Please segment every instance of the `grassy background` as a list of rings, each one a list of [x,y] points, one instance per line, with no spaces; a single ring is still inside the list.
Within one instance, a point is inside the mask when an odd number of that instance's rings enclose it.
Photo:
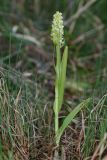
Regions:
[[[106,85],[107,73],[107,49],[106,45],[107,41],[107,13],[106,8],[107,4],[107,0],[60,0],[47,0],[43,1],[37,0],[13,0],[10,2],[9,0],[0,1],[0,160],[37,159],[37,160],[52,159],[54,148],[54,132],[53,115],[54,85],[55,74],[54,71],[54,49],[50,37],[52,17],[56,10],[60,10],[63,14],[65,27],[65,35],[66,43],[69,47],[69,55],[67,75],[65,97],[63,108],[59,116],[61,122],[65,115],[83,99],[90,97],[92,97],[93,101],[89,108],[81,112],[65,132],[61,140],[61,144],[64,148],[65,158],[72,159],[92,159],[97,147],[99,155],[95,154],[96,157],[101,159],[101,156],[104,156],[106,148],[106,138],[104,139],[104,137],[107,131],[107,114],[106,116],[107,104],[106,95],[107,89]],[[99,145],[104,140],[103,145]]]

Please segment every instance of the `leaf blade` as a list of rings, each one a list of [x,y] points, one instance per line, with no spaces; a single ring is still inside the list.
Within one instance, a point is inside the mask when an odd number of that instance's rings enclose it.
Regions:
[[[61,108],[63,102],[64,90],[65,87],[63,86],[65,86],[66,74],[67,63],[68,55],[68,47],[66,46],[64,50],[64,51],[61,64],[60,67],[60,82],[59,95],[59,112]]]
[[[79,112],[84,106],[88,105],[88,104],[91,100],[91,98],[89,98],[85,100],[78,105],[77,106],[77,107],[73,109],[74,110],[70,112],[64,120],[63,123],[59,129],[57,135],[57,141],[59,142],[62,135],[65,129],[66,128],[67,128],[69,124]]]

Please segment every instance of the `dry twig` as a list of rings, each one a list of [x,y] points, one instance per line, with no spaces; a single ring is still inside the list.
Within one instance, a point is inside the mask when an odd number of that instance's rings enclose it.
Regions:
[[[87,9],[88,11],[88,7],[89,9],[93,4],[94,3],[98,0],[91,0],[87,2],[86,5],[83,6],[79,8],[79,10],[65,22],[65,25],[68,25],[72,23],[72,21],[73,21],[80,17],[82,13],[83,14]]]

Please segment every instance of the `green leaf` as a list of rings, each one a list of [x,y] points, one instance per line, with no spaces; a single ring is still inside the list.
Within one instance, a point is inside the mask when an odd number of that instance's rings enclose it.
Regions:
[[[61,64],[60,67],[60,82],[59,86],[60,84],[59,91],[59,112],[60,110],[63,102],[64,90],[65,86],[66,72],[67,66],[68,52],[68,47],[66,46],[64,50],[64,51]]]
[[[57,142],[59,143],[61,137],[64,131],[68,126],[70,123],[78,113],[83,107],[87,107],[87,106],[91,100],[91,98],[89,98],[80,103],[77,107],[73,109],[73,112],[72,110],[64,120],[62,125],[61,126],[58,131],[57,135],[56,139],[57,137]]]

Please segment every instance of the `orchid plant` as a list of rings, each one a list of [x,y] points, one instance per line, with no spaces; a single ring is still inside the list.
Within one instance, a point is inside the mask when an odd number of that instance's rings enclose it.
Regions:
[[[58,147],[59,145],[60,139],[64,131],[68,126],[69,124],[74,118],[81,109],[89,103],[90,99],[85,100],[76,107],[67,115],[63,121],[62,125],[60,127],[59,124],[59,113],[62,107],[64,95],[64,89],[66,77],[67,64],[68,56],[68,46],[65,46],[64,51],[61,57],[61,49],[64,45],[64,27],[62,13],[61,14],[58,10],[54,15],[53,18],[51,34],[51,38],[55,46],[56,56],[55,71],[56,75],[55,84],[55,92],[54,109],[54,115],[55,133],[55,142]]]

